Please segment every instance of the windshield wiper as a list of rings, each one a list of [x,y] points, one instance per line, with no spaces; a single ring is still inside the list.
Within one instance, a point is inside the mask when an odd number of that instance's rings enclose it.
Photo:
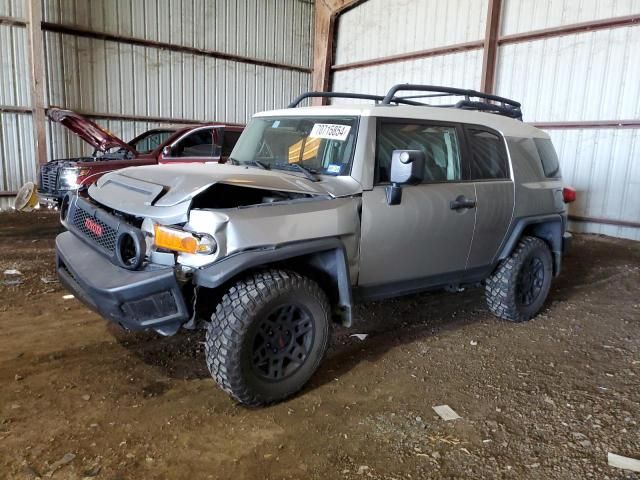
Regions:
[[[250,165],[254,165],[264,170],[268,170],[272,169],[270,165],[262,161],[258,160],[246,161],[242,161],[242,162],[234,158],[230,157],[228,158],[229,162],[230,162],[234,165],[243,165],[245,166]]]
[[[299,163],[291,163],[286,166],[281,168],[284,170],[292,168],[304,174],[305,177],[310,180],[316,182],[320,180],[317,175],[317,171],[308,167],[303,166]]]

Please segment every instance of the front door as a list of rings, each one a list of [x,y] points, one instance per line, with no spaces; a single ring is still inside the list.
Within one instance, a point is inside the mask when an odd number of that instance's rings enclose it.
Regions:
[[[474,232],[476,191],[473,182],[465,181],[460,143],[463,134],[461,128],[455,125],[407,120],[384,119],[379,123],[377,138],[375,187],[370,191],[364,192],[363,199],[359,286],[371,287],[403,283],[405,288],[410,286],[411,282],[422,283],[427,279],[445,279],[465,270]],[[425,174],[423,184],[403,187],[401,203],[388,206],[384,189],[388,186],[392,151],[397,149],[422,150],[425,154]]]

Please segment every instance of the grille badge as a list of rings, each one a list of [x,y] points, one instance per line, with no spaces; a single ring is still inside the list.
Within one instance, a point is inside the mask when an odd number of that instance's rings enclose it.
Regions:
[[[95,235],[99,237],[103,236],[103,229],[101,225],[100,225],[95,221],[91,218],[86,218],[84,222],[84,226],[91,232]]]

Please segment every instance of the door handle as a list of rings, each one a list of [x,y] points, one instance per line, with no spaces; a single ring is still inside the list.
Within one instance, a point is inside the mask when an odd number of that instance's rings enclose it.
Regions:
[[[464,195],[459,195],[455,200],[450,202],[450,208],[453,210],[470,209],[476,207],[476,200],[466,198]]]

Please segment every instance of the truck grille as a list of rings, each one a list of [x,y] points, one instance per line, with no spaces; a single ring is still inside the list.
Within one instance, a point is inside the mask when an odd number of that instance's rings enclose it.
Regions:
[[[43,165],[40,172],[40,190],[48,192],[55,192],[57,185],[57,178],[58,170],[55,166],[51,166]]]
[[[74,227],[88,237],[94,242],[106,250],[110,253],[114,253],[116,243],[117,231],[113,228],[100,220],[92,216],[87,212],[79,207],[74,210],[73,214],[72,223]],[[87,225],[87,219],[100,227],[100,235],[97,234],[96,231],[89,229]]]

